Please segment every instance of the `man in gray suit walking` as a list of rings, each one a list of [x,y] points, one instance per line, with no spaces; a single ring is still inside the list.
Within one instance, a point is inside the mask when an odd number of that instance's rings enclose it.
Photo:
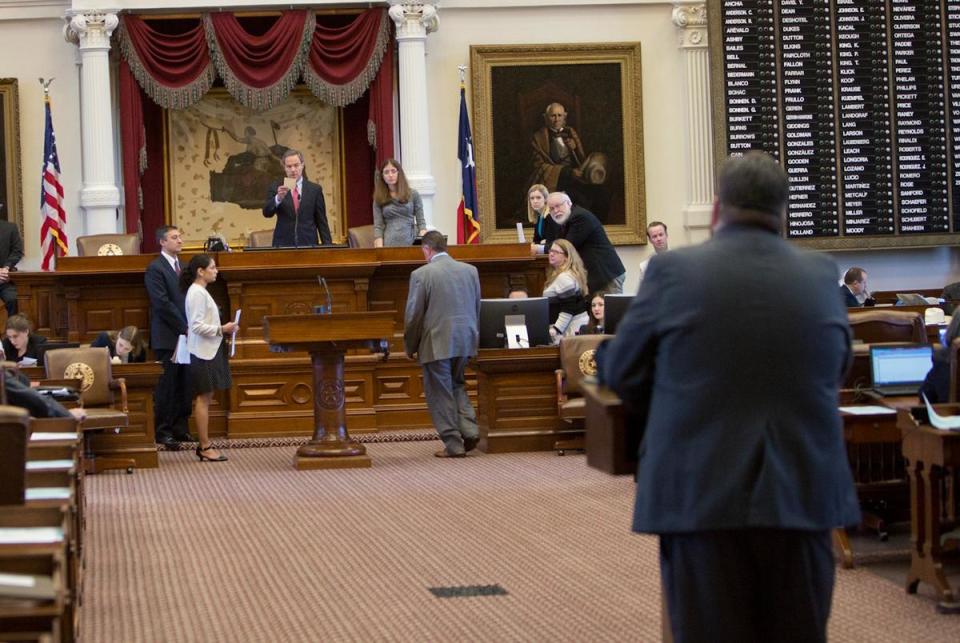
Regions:
[[[421,248],[427,264],[411,272],[405,315],[404,345],[407,356],[413,359],[415,355],[422,366],[425,395],[434,425],[445,447],[434,454],[438,457],[463,457],[477,446],[479,439],[476,415],[465,389],[464,372],[468,358],[477,354],[480,287],[477,269],[472,265],[456,261],[447,254],[445,237],[436,231],[429,231],[423,236]]]

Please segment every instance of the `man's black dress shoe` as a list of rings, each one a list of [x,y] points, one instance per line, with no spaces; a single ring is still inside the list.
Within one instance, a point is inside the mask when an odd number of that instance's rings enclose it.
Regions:
[[[181,434],[177,434],[173,436],[173,439],[180,443],[187,442],[197,442],[189,433],[183,433]]]
[[[168,435],[161,435],[163,436],[158,436],[156,440],[158,444],[164,446],[167,450],[176,451],[180,449],[180,442],[172,436]]]
[[[475,450],[479,444],[480,438],[478,437],[467,437],[463,438],[464,448],[465,452],[469,452]]]

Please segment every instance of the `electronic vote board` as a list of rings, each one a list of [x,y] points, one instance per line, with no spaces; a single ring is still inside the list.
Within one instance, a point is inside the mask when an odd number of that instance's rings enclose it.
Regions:
[[[925,246],[957,243],[960,231],[960,0],[709,0],[709,12],[717,158],[758,148],[771,154],[784,166],[791,180],[785,236],[822,249]]]

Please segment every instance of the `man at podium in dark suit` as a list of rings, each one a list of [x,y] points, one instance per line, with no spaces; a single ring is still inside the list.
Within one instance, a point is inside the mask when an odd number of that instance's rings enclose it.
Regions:
[[[423,236],[421,248],[428,264],[411,272],[405,312],[404,347],[409,358],[416,356],[422,367],[424,392],[435,428],[444,444],[444,448],[434,454],[438,457],[459,458],[475,448],[479,441],[476,414],[466,393],[464,374],[468,359],[477,354],[479,336],[478,325],[480,302],[480,286],[478,272],[474,266],[454,260],[446,251],[446,242],[442,234],[432,229]]]
[[[309,181],[303,177],[304,163],[302,154],[295,150],[288,150],[283,156],[284,171],[289,181],[274,183],[268,190],[267,197],[262,210],[263,216],[269,218],[276,216],[277,220],[272,243],[272,247],[314,247],[318,245],[318,235],[322,245],[330,245],[332,241],[327,219],[323,192],[320,185]]]
[[[643,434],[639,454],[633,530],[660,535],[661,576],[675,641],[825,641],[834,580],[831,529],[859,523],[859,508],[847,460],[837,406],[838,390],[851,356],[847,311],[836,293],[836,267],[828,257],[799,250],[780,237],[788,196],[788,177],[773,159],[759,151],[728,161],[719,174],[713,238],[704,244],[655,256],[615,338],[599,349],[597,359],[604,381],[640,416]]]

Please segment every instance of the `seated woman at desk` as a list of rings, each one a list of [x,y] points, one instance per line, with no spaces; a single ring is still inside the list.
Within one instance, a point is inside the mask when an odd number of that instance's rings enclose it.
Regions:
[[[137,327],[132,325],[117,331],[102,331],[89,346],[94,347],[104,347],[108,348],[113,363],[131,363],[144,362],[146,353],[144,343]]]
[[[581,258],[572,244],[564,239],[558,239],[552,244],[548,253],[548,259],[551,269],[542,295],[550,300],[550,318],[555,320],[549,330],[553,343],[559,343],[560,338],[565,335],[572,335],[590,320],[587,314],[587,304],[583,294],[587,292],[587,273]]]
[[[417,191],[410,188],[402,168],[397,160],[389,159],[384,162],[376,176],[373,203],[374,247],[408,246],[413,244],[414,239],[426,232],[422,201]]]
[[[925,395],[932,404],[949,402],[950,374],[950,347],[952,342],[960,336],[960,314],[955,313],[944,335],[942,347],[934,351],[933,358],[933,364],[920,389],[920,394]]]
[[[597,334],[604,334],[604,293],[599,291],[592,296],[590,303],[590,319],[588,323],[580,327],[578,334],[582,335]]]
[[[5,327],[5,335],[2,342],[6,360],[19,363],[27,359],[27,365],[35,365],[39,355],[38,347],[46,342],[46,338],[32,333],[33,329],[32,323],[26,315],[20,314],[14,314],[7,319]]]

